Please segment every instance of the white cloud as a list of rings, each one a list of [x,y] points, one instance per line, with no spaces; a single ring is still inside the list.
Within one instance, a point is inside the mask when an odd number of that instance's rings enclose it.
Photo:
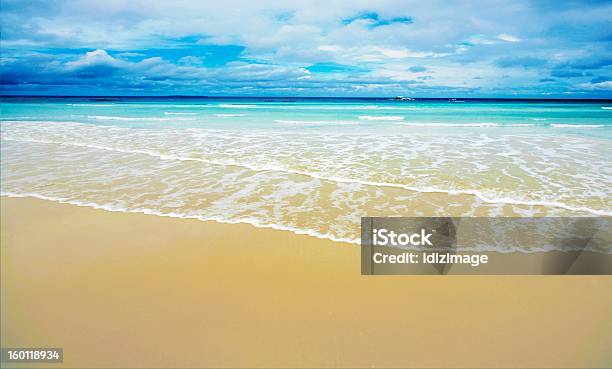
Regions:
[[[180,64],[197,66],[202,65],[203,65],[203,62],[202,57],[190,56],[185,56],[181,58],[178,61]]]
[[[336,52],[340,50],[340,48],[336,45],[321,45],[317,47],[317,50],[323,51]]]
[[[515,36],[503,33],[496,36],[497,39],[500,40],[508,42],[516,43],[521,41],[521,39]]]
[[[603,4],[568,4],[556,7],[546,3],[517,0],[510,5],[504,0],[467,1],[450,4],[441,0],[427,2],[403,0],[358,0],[330,1],[318,4],[305,0],[227,0],[222,2],[178,0],[171,1],[159,0],[108,1],[76,0],[69,2],[59,0],[42,9],[35,7],[8,7],[1,14],[4,26],[2,40],[7,49],[15,48],[16,53],[3,55],[4,62],[27,59],[34,49],[83,49],[94,50],[77,58],[70,52],[44,65],[56,63],[73,72],[83,68],[87,77],[94,76],[96,68],[121,78],[130,73],[139,78],[153,80],[166,78],[203,84],[244,82],[246,88],[265,81],[306,89],[306,83],[332,89],[353,85],[359,88],[383,87],[402,82],[416,81],[418,85],[499,88],[520,84],[537,86],[539,79],[549,76],[553,66],[579,58],[603,54],[610,48],[604,31],[592,22],[607,22],[612,6]],[[210,62],[215,55],[207,55],[203,63],[197,59],[206,53],[197,51],[216,44],[244,46],[240,58],[221,66]],[[501,71],[494,62],[508,53],[511,47],[513,55],[547,59],[548,63],[530,70],[519,68]],[[346,22],[364,12],[376,12],[382,20],[409,16],[413,23],[371,28],[367,20]],[[349,72],[308,73],[303,68],[316,63],[336,63],[359,67]],[[611,88],[608,81],[595,84],[583,84],[583,88],[602,92]],[[156,49],[186,48],[190,48],[189,52],[154,54]],[[427,66],[427,75],[416,75],[407,69],[415,65]],[[550,36],[552,27],[566,27],[567,31]],[[609,76],[611,69],[607,67],[592,76]],[[165,59],[157,57],[135,62],[139,57],[163,55]],[[569,87],[587,79],[567,81]],[[51,58],[64,51],[46,54]],[[585,31],[571,33],[571,27]],[[221,64],[226,62],[226,58],[219,58]]]
[[[586,83],[578,84],[578,88],[586,90],[602,90],[606,91],[608,90],[612,90],[612,81],[603,81],[605,82],[593,83]]]
[[[106,51],[101,49],[99,49],[86,53],[85,55],[74,61],[67,63],[67,66],[77,68],[98,65],[107,65],[119,67],[123,65],[123,61],[116,59],[109,55]]]
[[[333,59],[337,62],[345,64],[372,63],[377,63],[392,62],[398,59],[417,58],[438,58],[450,55],[452,53],[442,53],[430,51],[414,51],[407,48],[400,47],[396,48],[369,45],[356,47],[343,47],[336,45],[322,45],[316,49],[331,53]]]

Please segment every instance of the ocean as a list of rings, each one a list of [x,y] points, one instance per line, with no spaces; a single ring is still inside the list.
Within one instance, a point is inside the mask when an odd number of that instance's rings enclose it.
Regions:
[[[387,99],[281,98],[185,98],[3,97],[1,107],[1,191],[4,196],[28,196],[116,211],[135,212],[268,227],[339,241],[358,243],[361,216],[612,216],[612,101],[425,99],[402,101]]]

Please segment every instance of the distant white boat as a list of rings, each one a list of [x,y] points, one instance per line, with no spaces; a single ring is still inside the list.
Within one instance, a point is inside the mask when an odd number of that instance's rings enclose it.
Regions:
[[[403,101],[413,101],[414,99],[415,98],[401,96],[397,96],[392,99],[392,100]]]

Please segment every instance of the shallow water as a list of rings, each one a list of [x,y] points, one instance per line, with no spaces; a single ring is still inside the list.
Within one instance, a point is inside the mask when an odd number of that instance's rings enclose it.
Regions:
[[[140,211],[154,214],[247,223],[357,243],[360,216],[576,216],[612,215],[612,164],[612,111],[610,102],[577,102],[475,101],[454,104],[447,101],[391,101],[384,99],[303,99],[292,102],[270,101],[263,99],[112,99],[100,101],[90,99],[2,98],[2,192],[6,195],[39,197],[121,211]]]

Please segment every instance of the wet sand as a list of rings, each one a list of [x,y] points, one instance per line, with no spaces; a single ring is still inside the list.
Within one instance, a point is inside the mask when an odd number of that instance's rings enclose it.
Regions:
[[[612,367],[612,276],[360,276],[359,247],[290,233],[238,224],[225,224],[136,214],[116,213],[34,199],[1,197],[2,347],[64,347],[64,364],[45,364],[45,367],[461,367]]]

